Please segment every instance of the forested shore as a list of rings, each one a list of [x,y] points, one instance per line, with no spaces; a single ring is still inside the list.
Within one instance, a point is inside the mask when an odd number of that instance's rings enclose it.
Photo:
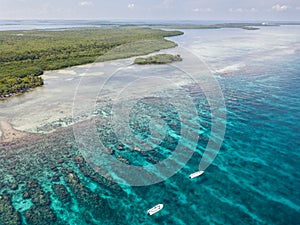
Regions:
[[[177,45],[173,42],[169,41],[163,38],[184,34],[180,31],[167,31],[158,29],[144,28],[122,27],[124,28],[90,28],[53,31],[45,30],[17,31],[0,31],[0,100],[16,94],[24,92],[32,88],[43,85],[43,81],[40,76],[44,71],[53,70],[100,61],[104,61],[125,58],[147,54],[163,49],[170,48]]]

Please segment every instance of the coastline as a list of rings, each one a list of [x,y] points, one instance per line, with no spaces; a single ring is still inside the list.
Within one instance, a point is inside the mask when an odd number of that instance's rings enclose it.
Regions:
[[[10,122],[15,129],[33,134],[48,134],[52,133],[58,129],[71,126],[76,122],[85,120],[89,117],[86,113],[86,107],[93,103],[89,100],[94,93],[94,91],[84,97],[88,100],[83,102],[82,112],[80,107],[76,108],[76,121],[73,121],[72,111],[74,94],[80,78],[86,81],[92,80],[92,82],[87,85],[93,85],[97,83],[99,79],[107,79],[103,77],[113,74],[120,67],[133,65],[134,57],[124,59],[112,60],[101,62],[97,62],[90,64],[80,65],[58,70],[46,71],[42,76],[45,81],[45,85],[38,88],[32,89],[24,95],[15,96],[0,102],[5,107],[13,108],[17,107],[19,111],[10,116],[9,112],[6,116],[3,110],[3,115],[6,121]],[[177,54],[177,47],[161,50],[159,52]],[[96,68],[100,68],[100,72],[97,74],[86,72],[91,66]],[[57,101],[58,96],[58,93],[63,104]],[[144,56],[150,56],[156,53],[151,53]],[[44,113],[45,108],[48,113]],[[86,90],[89,92],[92,90],[88,89]]]
[[[0,123],[1,136],[0,137],[0,143],[7,143],[19,141],[21,139],[23,139],[29,136],[30,134],[26,132],[21,131],[14,128],[13,127],[11,124],[5,121],[1,120]]]
[[[120,59],[124,59],[136,56],[140,56],[156,52],[160,50],[176,47],[178,44],[165,38],[184,34],[180,31],[167,31],[160,29],[137,27],[139,28],[122,28],[116,29],[110,28],[88,29],[90,28],[78,29],[72,29],[65,31],[53,31],[49,33],[45,30],[39,31],[31,30],[27,37],[23,39],[15,39],[15,43],[10,52],[3,52],[3,56],[0,59],[2,63],[0,63],[1,68],[0,79],[0,101],[19,94],[25,93],[29,90],[44,84],[41,76],[47,71],[69,68],[75,66],[89,64],[95,62],[103,62]],[[36,41],[39,35],[46,36],[36,44],[40,48],[29,50],[22,46],[29,45]],[[0,36],[5,40],[10,37],[17,35],[13,32],[5,31],[1,31]],[[20,47],[21,51],[17,56],[13,53]],[[7,44],[3,44],[0,49],[4,51]],[[57,40],[61,41],[63,44],[56,45]],[[26,34],[21,36],[27,36],[27,32],[23,31],[17,31]],[[85,38],[85,33],[92,37]],[[51,52],[47,52],[51,46]],[[96,40],[89,40],[94,38]]]
[[[164,49],[176,47],[177,43],[165,39],[166,37],[179,36],[185,33],[179,30],[192,29],[212,29],[237,28],[247,30],[257,30],[263,27],[286,25],[288,24],[293,25],[297,25],[292,23],[270,23],[260,22],[253,23],[223,23],[206,25],[189,23],[183,24],[172,23],[162,24],[146,24],[143,26],[138,26],[134,24],[130,24],[126,26],[122,25],[115,27],[87,27],[62,29],[58,32],[77,33],[75,32],[97,31],[95,32],[106,30],[109,32],[114,29],[121,30],[129,33],[129,35],[134,36],[134,34],[130,32],[140,31],[144,29],[152,32],[154,36],[162,38],[160,39],[161,43],[155,44],[149,47],[146,42],[143,44],[139,44],[135,46],[140,40],[145,41],[153,41],[152,37],[144,39],[143,38],[133,41],[125,42],[120,45],[113,42],[109,43],[115,46],[110,48],[108,52],[104,53],[104,55],[100,54],[87,55],[83,58],[65,58],[66,63],[58,60],[56,66],[51,65],[52,61],[49,61],[50,65],[43,65],[48,68],[35,68],[34,60],[27,62],[33,66],[32,71],[33,77],[31,80],[36,79],[34,82],[27,87],[23,85],[16,89],[18,91],[10,91],[6,92],[1,89],[6,82],[7,81],[2,82],[1,79],[6,78],[0,75],[0,102],[8,98],[22,94],[42,85],[43,87],[43,80],[39,78],[44,72],[67,68],[71,68],[74,66],[90,64],[100,59],[101,62],[113,60],[129,58],[135,56],[143,56]],[[15,36],[22,34],[22,38],[25,31],[36,35],[36,32],[49,32],[49,30],[46,29],[42,30],[19,30],[15,31],[3,30],[0,31],[1,38],[8,34]],[[121,46],[129,44],[131,49],[121,50],[121,54],[119,50]],[[20,82],[23,84],[22,77],[21,81],[14,82],[13,86]],[[28,76],[28,74],[20,75],[19,73],[19,77]],[[163,34],[158,32],[172,32]],[[58,31],[49,29],[54,33]],[[26,63],[19,66],[26,66]],[[164,29],[171,29],[168,31]],[[108,40],[110,34],[108,34]],[[142,49],[143,46],[146,49]],[[137,48],[139,50],[135,52]],[[14,71],[10,72],[14,74]],[[72,52],[71,48],[70,52]],[[21,53],[21,57],[23,57]]]
[[[51,61],[40,61],[45,53],[39,52],[39,50],[32,49],[28,50],[30,53],[20,51],[20,56],[15,56],[12,58],[21,58],[12,62],[17,65],[11,65],[5,68],[1,64],[4,76],[0,74],[0,101],[26,92],[39,86],[43,86],[43,81],[40,77],[44,72],[92,63],[99,60],[102,62],[113,60],[128,58],[135,56],[143,56],[164,49],[176,47],[177,43],[164,39],[167,37],[177,36],[185,34],[179,30],[192,29],[212,29],[237,28],[247,30],[257,30],[261,27],[272,26],[281,26],[277,23],[225,23],[205,25],[201,24],[178,24],[174,23],[162,24],[146,24],[143,26],[138,26],[134,24],[130,24],[126,26],[122,25],[115,27],[91,27],[71,28],[59,31],[53,30],[46,35],[46,41],[48,37],[55,38],[60,37],[64,41],[70,41],[68,36],[71,32],[75,38],[75,42],[64,45],[59,45],[56,50],[62,51],[63,58],[51,57],[53,53],[49,52]],[[44,30],[34,30],[0,31],[0,37],[5,39],[7,35],[20,37],[26,37],[28,32],[33,36],[28,38],[27,41],[35,40],[35,36],[45,32],[45,34],[50,31],[46,29]],[[96,39],[94,48],[89,48],[93,46],[85,46],[86,42],[92,41],[86,38],[83,42],[79,41],[85,38],[80,36],[80,32],[95,36]],[[9,85],[4,85],[9,81],[3,80],[6,76],[20,79]],[[103,46],[101,46],[104,39],[100,38],[97,43],[98,36],[102,31],[107,36]],[[10,56],[5,52],[3,62],[10,63]],[[28,84],[22,80],[30,74],[33,75]],[[25,73],[21,74],[13,67],[23,67]],[[82,47],[90,49],[93,53],[87,53],[86,49],[82,49]],[[67,34],[67,38],[59,35],[63,32]],[[47,51],[47,43],[46,46],[42,46],[42,50]],[[69,53],[65,54],[63,49],[68,49]],[[55,42],[51,41],[48,43],[55,46]],[[147,43],[155,40],[158,43]],[[82,56],[82,51],[86,51]],[[13,86],[15,90],[10,90]],[[52,34],[57,32],[56,36]],[[76,54],[79,50],[80,54]],[[17,74],[12,76],[9,74]],[[42,64],[41,68],[39,64]]]

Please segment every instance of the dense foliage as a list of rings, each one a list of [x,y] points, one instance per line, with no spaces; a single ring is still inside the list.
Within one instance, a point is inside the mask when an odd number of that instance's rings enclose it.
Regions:
[[[44,84],[42,80],[39,76],[46,70],[53,70],[93,62],[96,60],[102,61],[146,54],[156,51],[160,49],[173,47],[177,45],[170,41],[164,39],[163,37],[179,35],[183,33],[179,31],[166,31],[157,29],[143,28],[128,28],[93,28],[51,31],[40,30],[24,31],[4,31],[0,32],[0,99],[15,93],[22,92],[30,88]]]
[[[164,54],[157,54],[157,55],[146,57],[147,58],[142,57],[136,58],[134,62],[136,64],[144,65],[145,64],[164,64],[171,63],[177,61],[182,61],[182,57],[181,59],[180,55]]]

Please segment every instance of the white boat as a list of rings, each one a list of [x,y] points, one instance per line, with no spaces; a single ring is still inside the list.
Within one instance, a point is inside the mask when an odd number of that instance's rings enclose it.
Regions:
[[[155,206],[147,211],[148,216],[149,215],[152,215],[156,213],[162,209],[163,208],[163,204],[159,204]]]
[[[189,175],[189,179],[190,177],[192,179],[202,175],[202,174],[205,172],[201,170],[199,171],[198,171]]]

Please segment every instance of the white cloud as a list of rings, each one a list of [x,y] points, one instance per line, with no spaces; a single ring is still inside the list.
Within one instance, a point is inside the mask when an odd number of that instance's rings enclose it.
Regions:
[[[212,12],[212,9],[210,8],[203,8],[205,9],[201,8],[194,8],[193,11],[196,12]]]
[[[84,2],[80,2],[79,5],[82,6],[92,6],[95,4],[91,1],[82,1]]]
[[[235,12],[239,13],[246,12],[255,12],[259,11],[255,8],[231,8],[227,11],[231,12]]]
[[[231,8],[230,7],[229,12],[242,12],[245,10],[241,8]]]
[[[136,6],[135,5],[134,3],[130,3],[129,5],[128,3],[128,8],[131,9],[132,9]]]
[[[163,0],[163,4],[165,5],[169,5],[173,4],[174,0]]]
[[[278,12],[282,11],[286,11],[289,7],[286,5],[281,5],[277,4],[273,6],[272,5],[272,10],[278,11]]]
[[[295,10],[300,10],[300,6],[295,8],[297,9]]]

